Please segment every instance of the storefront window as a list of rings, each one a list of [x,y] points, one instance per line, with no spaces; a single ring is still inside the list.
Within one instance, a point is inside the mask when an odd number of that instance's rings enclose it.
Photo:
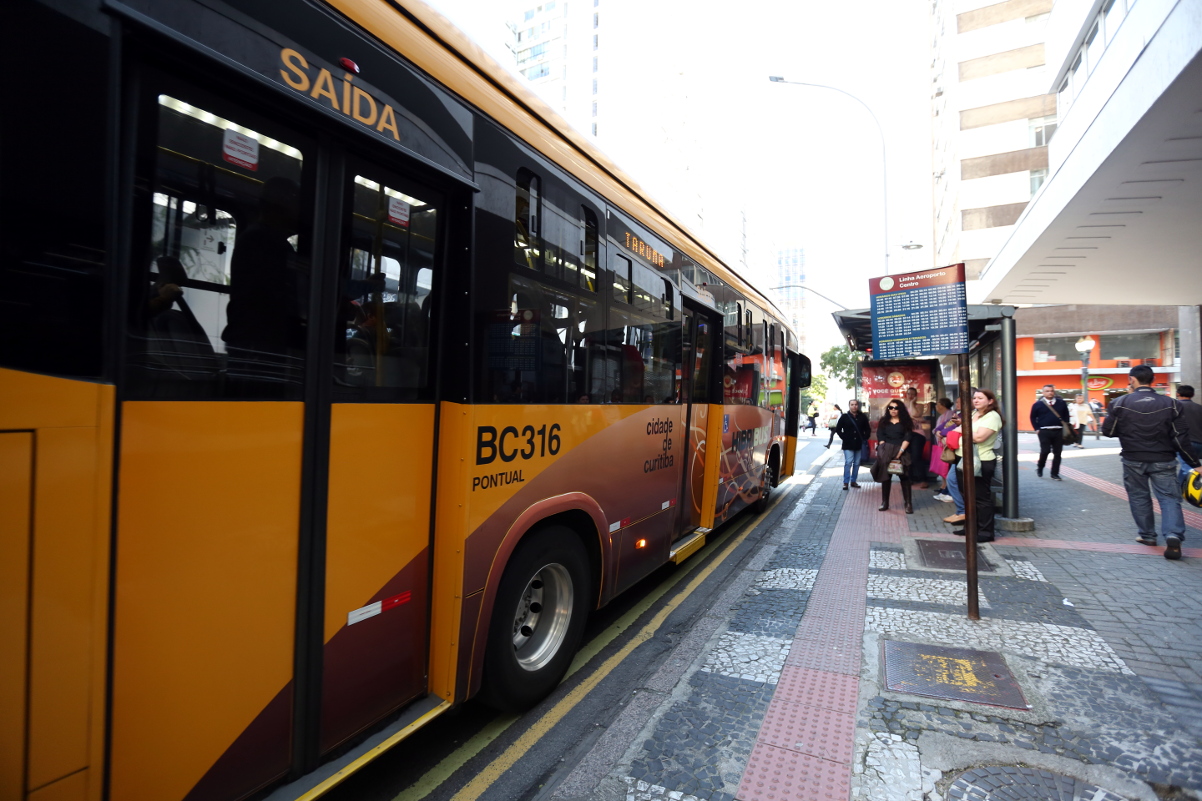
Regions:
[[[1159,359],[1161,355],[1160,348],[1160,333],[1147,333],[1143,334],[1126,334],[1100,335],[1100,359],[1129,360]]]
[[[1045,362],[1064,361],[1079,362],[1081,358],[1079,353],[1075,348],[1075,344],[1080,337],[1035,337],[1034,342],[1034,362],[1039,363]],[[1103,356],[1102,358],[1111,358]]]

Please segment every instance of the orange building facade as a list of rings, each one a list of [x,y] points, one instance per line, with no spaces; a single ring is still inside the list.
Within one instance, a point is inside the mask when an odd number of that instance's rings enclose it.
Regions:
[[[1168,329],[1161,331],[1136,331],[1089,333],[1095,344],[1090,356],[1087,382],[1089,400],[1097,400],[1107,407],[1115,398],[1128,393],[1127,378],[1131,367],[1142,364],[1150,365],[1155,375],[1154,385],[1159,392],[1174,391],[1180,374],[1175,353],[1175,330]],[[1016,339],[1017,394],[1019,410],[1017,417],[1020,430],[1031,430],[1026,410],[1038,397],[1043,386],[1050,383],[1054,385],[1058,395],[1070,403],[1082,390],[1082,360],[1074,345],[1086,334],[1056,335],[1043,336],[1019,335]]]

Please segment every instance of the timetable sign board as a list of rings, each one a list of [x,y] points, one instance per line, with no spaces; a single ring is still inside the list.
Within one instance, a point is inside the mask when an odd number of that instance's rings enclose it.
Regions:
[[[912,273],[870,278],[871,316],[874,360],[967,353],[969,346],[964,264],[958,264]]]

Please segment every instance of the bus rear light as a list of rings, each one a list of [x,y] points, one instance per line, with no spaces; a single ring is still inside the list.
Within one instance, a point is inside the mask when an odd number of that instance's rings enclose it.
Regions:
[[[339,65],[345,70],[356,75],[360,74],[360,68],[354,61],[348,58],[341,58],[339,61]]]

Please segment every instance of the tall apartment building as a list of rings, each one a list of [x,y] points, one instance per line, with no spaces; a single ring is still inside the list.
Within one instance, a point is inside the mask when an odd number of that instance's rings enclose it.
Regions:
[[[807,353],[806,311],[806,290],[800,287],[806,280],[806,259],[804,249],[800,248],[781,249],[777,253],[775,269],[770,287],[790,287],[771,291],[771,295],[799,336],[799,345],[801,352]]]
[[[1057,97],[1048,91],[1051,80],[1046,63],[1044,37],[1053,0],[934,0],[932,81],[935,264],[965,263],[968,280],[976,279],[1006,241],[1021,213],[1047,176],[1048,144],[1057,126]]]
[[[509,23],[512,39],[509,45],[519,71],[547,103],[561,113],[577,130],[596,137],[598,132],[598,75],[600,52],[600,0],[545,0],[520,6]]]

